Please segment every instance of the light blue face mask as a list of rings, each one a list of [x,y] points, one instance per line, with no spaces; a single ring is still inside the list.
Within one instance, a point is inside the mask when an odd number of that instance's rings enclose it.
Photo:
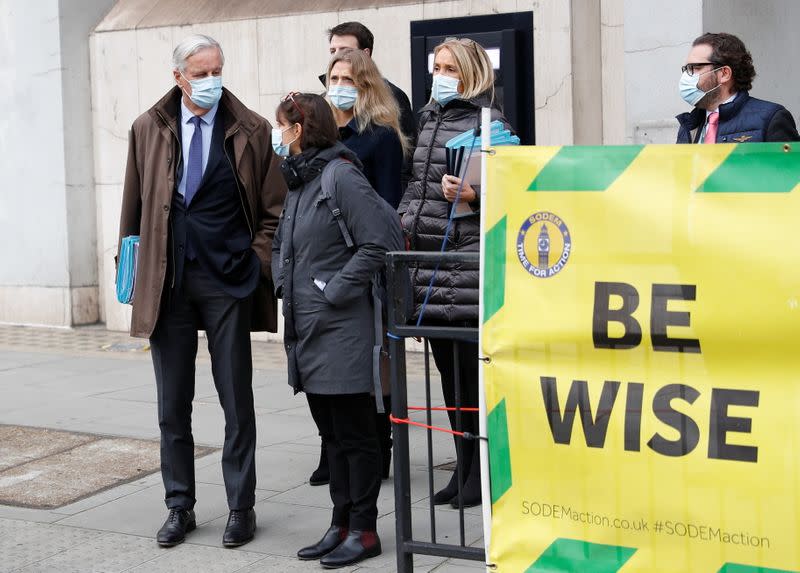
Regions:
[[[202,78],[193,80],[189,80],[183,76],[190,84],[192,91],[189,99],[197,106],[204,109],[211,109],[217,104],[221,97],[222,93],[222,80],[221,76],[209,76]]]
[[[459,79],[441,74],[437,74],[433,76],[433,81],[431,95],[433,99],[441,105],[444,105],[461,96],[458,92]]]
[[[282,141],[282,134],[293,126],[289,126],[283,130],[279,128],[273,128],[271,134],[271,142],[274,152],[279,156],[284,157],[288,157],[290,153],[289,147],[296,139],[284,144]]]
[[[356,87],[345,85],[335,85],[328,88],[327,95],[332,105],[341,110],[350,110],[354,105],[357,99],[358,92]]]
[[[698,87],[698,83],[701,76],[707,73],[715,72],[722,68],[717,68],[701,74],[689,75],[687,71],[682,73],[679,83],[679,91],[682,99],[692,106],[695,106],[704,96],[718,88],[722,84],[719,84],[707,92],[705,92]]]

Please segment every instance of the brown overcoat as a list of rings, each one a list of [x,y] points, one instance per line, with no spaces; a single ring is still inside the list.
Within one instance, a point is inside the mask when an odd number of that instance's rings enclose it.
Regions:
[[[181,150],[177,129],[181,90],[176,86],[151,108],[134,121],[129,137],[129,148],[123,192],[119,234],[119,240],[128,235],[140,235],[139,254],[130,333],[136,337],[150,337],[156,325],[165,285],[169,286],[175,277],[167,277],[169,250],[168,244],[170,211]],[[271,144],[271,126],[267,120],[247,108],[226,89],[219,103],[226,113],[226,148],[233,149],[233,156],[229,157],[240,182],[240,192],[251,232],[253,249],[261,260],[261,281],[254,295],[251,330],[276,332],[277,328],[277,304],[271,279],[271,262],[272,242],[287,191],[279,166],[281,160],[274,154]]]

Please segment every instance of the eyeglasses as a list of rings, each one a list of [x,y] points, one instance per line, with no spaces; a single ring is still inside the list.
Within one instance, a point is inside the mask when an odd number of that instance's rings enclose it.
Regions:
[[[681,67],[681,72],[690,74],[688,76],[694,76],[696,71],[703,67],[711,65],[715,66],[719,66],[720,64],[716,62],[710,61],[708,62],[703,62],[689,63]]]
[[[291,91],[283,98],[282,98],[281,102],[291,101],[295,108],[301,116],[301,121],[304,121],[305,117],[303,111],[297,103],[293,97],[296,96],[302,95],[301,92]]]

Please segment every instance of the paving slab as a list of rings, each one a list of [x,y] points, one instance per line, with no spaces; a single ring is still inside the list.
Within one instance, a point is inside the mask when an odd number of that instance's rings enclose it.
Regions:
[[[163,486],[159,484],[129,494],[116,500],[61,519],[57,524],[140,536],[153,539],[167,515]],[[198,500],[195,509],[198,526],[229,515],[224,486],[198,483],[196,487]],[[256,500],[265,499],[277,493],[259,489],[256,493]],[[224,527],[214,533],[221,540]]]
[[[91,541],[98,533],[77,528],[66,528],[53,525],[16,520],[0,519],[0,554],[2,558],[0,562],[0,573],[7,573],[28,565],[34,564],[42,560],[62,552],[72,547]]]
[[[162,551],[159,556],[136,567],[125,570],[125,573],[184,573],[188,572],[215,573],[232,573],[240,571],[244,568],[261,560],[263,555],[251,552],[239,550],[233,551],[222,548],[209,548],[185,544],[173,549]],[[282,568],[270,570],[265,568],[260,570],[266,573],[268,571],[282,571]]]
[[[95,534],[91,537],[61,552],[16,570],[15,573],[84,573],[88,571],[95,573],[116,573],[130,569],[155,558],[166,550],[161,549],[151,540],[133,536],[110,533]]]

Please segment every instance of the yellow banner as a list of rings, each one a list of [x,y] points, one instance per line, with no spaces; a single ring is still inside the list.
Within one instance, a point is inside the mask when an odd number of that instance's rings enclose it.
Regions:
[[[501,147],[487,159],[487,176],[482,351],[491,361],[485,366],[494,520],[489,560],[499,573],[612,572],[639,573],[800,571],[800,227],[800,151],[781,144],[746,144],[737,146]]]

